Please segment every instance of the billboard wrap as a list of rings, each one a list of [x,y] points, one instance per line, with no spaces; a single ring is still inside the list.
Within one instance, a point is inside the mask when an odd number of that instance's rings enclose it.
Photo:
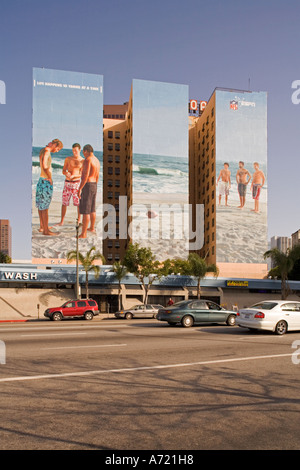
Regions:
[[[267,92],[240,92],[216,90],[216,177],[217,201],[216,232],[217,262],[234,263],[264,263],[263,255],[267,248],[267,136]]]
[[[150,247],[159,260],[175,257],[185,257],[188,253],[189,228],[188,199],[188,116],[187,112],[188,94],[188,86],[168,83],[140,80],[133,80],[132,89],[133,153],[132,179],[133,191],[133,215],[132,240],[144,246]]]
[[[75,249],[76,229],[77,219],[80,225],[79,250],[85,251],[93,245],[101,250],[101,241],[97,232],[97,212],[102,202],[102,188],[100,182],[102,178],[103,132],[103,76],[90,74],[35,68],[33,72],[33,128],[32,151],[32,258],[37,261],[45,259],[49,260],[64,259],[69,250]]]

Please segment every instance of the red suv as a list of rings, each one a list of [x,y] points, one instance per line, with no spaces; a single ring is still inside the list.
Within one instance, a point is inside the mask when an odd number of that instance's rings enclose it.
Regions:
[[[61,307],[49,308],[44,312],[44,316],[49,318],[54,321],[58,321],[64,318],[77,317],[83,317],[87,320],[92,320],[94,316],[99,314],[98,306],[96,301],[92,299],[82,299],[78,300],[71,300],[64,303]]]

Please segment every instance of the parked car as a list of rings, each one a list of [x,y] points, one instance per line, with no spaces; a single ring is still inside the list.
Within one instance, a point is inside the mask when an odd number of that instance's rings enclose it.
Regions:
[[[265,330],[271,331],[279,335],[284,335],[287,331],[300,330],[300,302],[294,301],[281,301],[267,300],[256,304],[249,308],[241,309],[237,312],[237,322],[238,326],[250,329]]]
[[[162,305],[152,304],[148,304],[144,305],[142,304],[138,304],[140,305],[136,305],[129,309],[119,311],[114,314],[116,318],[123,318],[127,319],[138,318],[156,318],[157,312],[158,314],[159,309],[163,308],[163,306]]]
[[[54,321],[58,321],[64,318],[79,317],[83,317],[87,320],[92,320],[94,316],[99,314],[98,306],[96,301],[90,298],[88,299],[84,299],[72,300],[65,302],[62,306],[58,307],[49,308],[44,312],[44,316],[49,318]]]
[[[165,321],[172,325],[179,323],[184,327],[190,327],[197,323],[222,323],[224,322],[228,325],[235,326],[236,312],[229,310],[227,310],[219,305],[211,301],[201,299],[199,300],[191,300],[178,302],[169,307],[159,310],[156,318],[160,321]]]

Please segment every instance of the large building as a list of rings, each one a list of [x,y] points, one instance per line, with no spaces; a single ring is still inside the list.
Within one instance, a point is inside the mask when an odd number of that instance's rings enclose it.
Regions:
[[[130,195],[130,166],[128,162],[127,148],[128,118],[128,102],[121,105],[104,105],[103,133],[103,210],[104,214],[103,225],[103,253],[105,258],[109,264],[122,259],[125,253],[129,240],[127,236],[120,236],[120,216],[124,216],[124,209],[120,204],[121,196],[125,198]],[[126,214],[127,212],[127,202],[126,204]]]
[[[0,252],[1,252],[11,257],[12,255],[12,232],[9,220],[5,219],[0,219]]]
[[[137,242],[143,246],[150,247],[158,260],[177,257],[186,258],[189,252],[196,251],[210,263],[218,264],[220,275],[263,278],[267,273],[267,265],[262,255],[267,249],[267,93],[216,88],[207,102],[201,102],[199,112],[194,113],[195,99],[190,113],[188,85],[133,79],[127,103],[116,105],[103,105],[103,76],[35,68],[33,80],[33,148],[32,177],[33,202],[32,211],[32,259],[34,263],[65,263],[68,251],[76,246],[76,225],[77,209],[70,200],[64,223],[57,228],[65,199],[65,178],[63,170],[67,157],[72,156],[74,142],[92,145],[101,165],[97,194],[96,223],[79,242],[79,250],[83,252],[93,246],[102,251],[109,265],[122,259],[130,242]],[[35,193],[40,177],[39,151],[53,138],[61,139],[65,148],[52,155],[53,195],[49,208],[36,210]],[[45,236],[41,227],[40,213],[48,211],[49,222],[57,233],[55,238]],[[43,106],[46,99],[49,106]]]
[[[291,235],[292,241],[292,245],[293,249],[296,245],[300,244],[300,230],[298,230]]]

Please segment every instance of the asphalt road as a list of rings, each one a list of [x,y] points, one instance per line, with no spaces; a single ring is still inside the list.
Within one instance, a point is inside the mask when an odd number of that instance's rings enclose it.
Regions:
[[[5,364],[0,364],[0,450],[62,450],[66,449],[107,450],[229,450],[234,449],[267,450],[271,449],[294,450],[300,447],[299,421],[300,405],[299,387],[300,367],[295,360],[295,341],[299,342],[298,348],[300,352],[300,333],[289,333],[282,337],[267,333],[251,333],[236,327],[209,325],[190,328],[172,327],[154,320],[94,320],[90,322],[74,320],[59,322],[42,321],[19,324],[0,324],[2,358],[5,349]]]

